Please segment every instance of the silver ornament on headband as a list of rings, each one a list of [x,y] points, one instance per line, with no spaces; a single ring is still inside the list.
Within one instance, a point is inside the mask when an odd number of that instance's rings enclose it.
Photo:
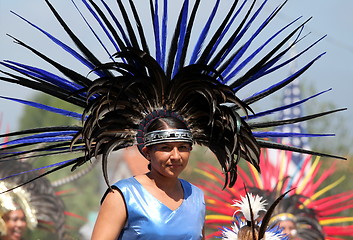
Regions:
[[[148,146],[161,143],[172,142],[182,142],[193,143],[192,134],[190,130],[184,129],[169,129],[165,130],[158,130],[150,132],[145,134],[144,139],[144,146]]]

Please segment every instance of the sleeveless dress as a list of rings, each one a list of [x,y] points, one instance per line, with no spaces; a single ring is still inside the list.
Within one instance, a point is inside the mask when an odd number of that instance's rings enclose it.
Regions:
[[[127,209],[127,222],[122,230],[118,240],[197,240],[202,239],[202,229],[204,224],[205,212],[205,205],[203,192],[197,187],[182,179],[179,179],[182,185],[184,192],[184,198],[182,203],[174,212],[162,203],[151,194],[133,177],[121,180],[113,185],[119,189],[123,195]]]

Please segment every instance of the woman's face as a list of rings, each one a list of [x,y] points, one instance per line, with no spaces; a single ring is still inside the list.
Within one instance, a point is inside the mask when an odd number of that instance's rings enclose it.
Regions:
[[[283,228],[282,233],[288,234],[289,238],[290,239],[294,239],[296,235],[296,226],[294,222],[289,220],[284,220],[279,223],[279,227]]]
[[[4,240],[21,240],[26,230],[27,226],[26,218],[24,212],[20,209],[17,210],[11,211],[6,214],[3,218],[6,224],[7,232],[6,236],[1,237]]]
[[[144,148],[145,155],[151,163],[151,173],[158,173],[166,177],[178,177],[183,170],[184,170],[188,163],[188,161],[192,148],[190,143],[182,142],[171,142],[169,143],[162,143],[150,146]]]

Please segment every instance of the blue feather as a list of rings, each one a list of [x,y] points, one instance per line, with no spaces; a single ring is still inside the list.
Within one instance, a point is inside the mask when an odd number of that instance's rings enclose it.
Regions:
[[[164,7],[162,23],[162,37],[161,41],[162,47],[161,52],[162,56],[161,57],[161,62],[163,63],[162,67],[164,71],[165,69],[166,62],[167,48],[167,36],[168,32],[167,28],[168,18],[168,0],[164,0]]]
[[[22,138],[11,141],[9,141],[5,143],[1,143],[0,146],[7,145],[25,144],[42,143],[59,142],[64,142],[71,141],[73,137],[72,136],[69,136],[65,137],[52,137],[40,138],[28,139],[30,138],[22,139]]]
[[[258,76],[258,78],[262,76],[266,75],[277,70],[282,67],[294,61],[295,60],[310,49],[327,36],[328,35],[325,35],[319,39],[298,54],[297,54],[281,64],[278,65],[272,68],[267,70],[268,71],[263,72],[263,74]],[[326,52],[325,52],[320,55],[326,54]],[[276,61],[276,59],[273,60]]]
[[[306,51],[309,49],[307,49],[298,54],[297,54],[293,57],[282,63],[270,69],[266,69],[270,66],[274,64],[273,63],[278,61],[280,57],[277,57],[273,59],[256,73],[249,78],[248,79],[247,81],[232,89],[235,93],[250,83],[260,78],[261,77],[271,73],[271,72],[275,71],[284,66],[292,62],[302,54]],[[321,54],[317,57],[319,58],[325,54],[327,53],[325,52]]]
[[[278,137],[314,137],[331,136],[335,136],[335,134],[316,134],[298,133],[290,132],[286,133],[282,132],[272,132],[268,131],[270,132],[252,132],[255,137],[260,138]]]
[[[162,68],[164,65],[163,61],[162,63],[161,52],[161,42],[160,37],[161,39],[160,32],[159,22],[158,7],[158,0],[155,1],[154,7],[153,8],[152,1],[152,0],[150,1],[151,7],[152,18],[154,34],[155,42],[156,60]]]
[[[274,39],[282,32],[290,26],[300,19],[300,18],[295,19],[297,20],[292,21],[292,22],[281,29],[272,36],[263,44],[258,48],[247,58],[235,69],[227,76],[223,79],[226,83],[239,73],[255,56],[259,53]],[[253,36],[251,40],[249,40],[248,44],[245,45],[248,47],[256,36],[260,33],[264,26],[263,24]],[[281,59],[279,58],[275,58],[276,61],[272,61],[271,63],[272,65],[274,64]],[[271,65],[270,64],[265,66],[267,67],[268,69]],[[227,71],[224,71],[223,75],[227,74]],[[266,21],[266,25],[267,23],[269,19],[267,19]]]
[[[48,152],[59,152],[57,153],[64,152],[70,150],[70,152],[72,152],[78,150],[84,150],[85,148],[85,146],[83,145],[81,146],[76,146],[68,147],[64,147],[52,149],[46,149],[43,151]]]
[[[11,11],[11,12],[25,21],[35,28],[42,32],[44,34],[56,44],[62,48],[71,55],[91,70],[94,70],[95,68],[94,64],[93,64],[87,60],[87,59],[82,56],[76,51],[50,34],[32,23],[14,12]],[[106,76],[102,73],[98,72],[95,71],[96,74],[101,77]]]
[[[5,62],[0,62],[0,64],[12,69],[25,75],[27,75],[44,80],[44,81],[55,85],[71,92],[76,92],[84,87],[82,86],[77,84],[69,81],[50,72],[34,67],[15,62],[5,60]],[[22,68],[14,67],[18,66]],[[16,66],[9,65],[12,64]],[[11,64],[6,64],[6,63],[10,63]],[[27,70],[22,70],[25,69]]]
[[[322,94],[332,90],[331,87],[330,89],[323,91],[309,97],[293,103],[276,108],[272,109],[257,113],[252,115],[245,116],[243,117],[249,119],[247,120],[255,119],[261,117],[278,112],[283,111],[290,108],[297,106],[303,103]]]
[[[125,42],[125,44],[127,47],[131,47],[132,45],[123,28],[119,22],[119,21],[116,17],[113,12],[105,2],[104,0],[101,0],[102,3],[108,12],[110,16],[113,20],[117,27]]]
[[[217,1],[206,23],[200,35],[196,44],[195,44],[193,52],[191,56],[190,63],[188,64],[193,64],[197,61],[199,54],[199,53],[206,38],[212,23],[216,13],[219,6],[220,0],[217,0]]]
[[[224,82],[226,83],[228,82],[230,77],[226,77],[231,70],[245,53],[253,41],[255,39],[268,23],[276,9],[270,14],[270,15],[260,26],[250,38],[241,48],[237,53],[232,59],[232,60],[225,69],[222,73],[222,75],[224,78]],[[267,2],[267,0],[265,0],[253,15],[234,41],[232,45],[233,46],[230,46],[227,52],[227,53],[231,52],[236,44],[244,35],[250,27],[253,22],[257,17]]]
[[[245,102],[249,99],[257,96],[262,94],[267,91],[269,91],[272,89],[274,89],[282,85],[284,85],[288,82],[290,82],[297,78],[300,74],[301,74],[308,68],[324,54],[322,54],[318,56],[303,67],[288,77],[281,81],[280,81],[273,85],[261,91],[256,93],[249,97],[242,100]]]
[[[116,50],[117,51],[119,51],[120,50],[116,43],[109,32],[104,25],[100,19],[88,3],[84,0],[82,0],[84,4],[85,4],[87,8],[99,24],[109,39],[110,41],[114,46]],[[82,18],[86,23],[89,28],[93,34],[99,42],[109,56],[112,61],[114,61],[114,59],[112,55],[108,50],[101,39],[99,37],[97,34],[88,22],[73,0],[71,0],[73,3],[75,7],[80,14]]]
[[[11,175],[5,177],[0,179],[0,181],[6,180],[6,179],[14,177],[19,175],[24,174],[35,171],[37,171],[49,168],[58,166],[66,164],[77,160],[75,159],[70,159],[72,160],[68,160],[56,163],[51,165],[47,165],[42,167],[33,169],[26,171],[18,173]]]
[[[58,154],[68,152],[68,151],[73,152],[79,150],[81,150],[80,151],[85,149],[85,147],[83,145],[81,146],[66,147],[47,149],[41,150],[41,152],[48,152],[48,155]],[[0,156],[6,158],[7,156],[5,155],[20,154],[24,154],[28,152],[26,151],[19,151],[15,152],[11,151],[13,152],[0,152]],[[0,163],[6,161],[12,161],[7,159],[2,159],[1,161],[0,159]],[[29,157],[23,157],[26,158],[31,158],[31,156],[27,156]],[[45,155],[40,155],[43,156]]]
[[[244,1],[237,11],[231,19],[227,25],[224,30],[219,37],[211,50],[208,58],[206,58],[206,62],[208,62],[208,61],[213,55],[217,48],[220,44],[222,41],[224,37],[231,27],[236,18],[242,10],[245,5],[247,1]],[[215,64],[215,68],[217,68],[222,61],[226,57],[222,57],[220,61]]]
[[[23,137],[21,138],[16,139],[18,140],[35,139],[37,139],[49,137],[66,136],[73,135],[77,133],[77,131],[75,130],[66,130],[64,131],[56,131],[46,132],[35,134],[28,136]]]
[[[247,31],[250,27],[252,23],[255,19],[260,9],[259,9],[240,31],[234,39],[233,39],[231,44],[226,50],[223,54],[222,57],[216,65],[217,66],[224,62],[228,55],[232,52],[234,48],[243,37]],[[235,59],[233,59],[233,62],[234,64],[238,61]],[[240,7],[243,8],[245,3],[245,1],[244,4]],[[230,68],[228,67],[227,67],[226,70]],[[255,3],[254,1],[253,5]],[[223,73],[222,76],[224,75]],[[263,4],[265,4],[264,2]]]
[[[181,55],[183,51],[185,38],[187,26],[187,20],[189,5],[189,0],[185,0],[184,3],[182,13],[182,17],[180,25],[181,26],[180,29],[178,45],[175,62],[174,63],[174,67],[172,76],[175,76],[179,70],[178,68],[179,66]]]
[[[19,99],[0,96],[0,98],[1,98],[17,102],[30,106],[47,111],[55,113],[68,117],[74,118],[78,120],[80,120],[82,119],[82,115],[71,111],[64,110],[62,109],[49,106],[34,102],[30,101],[23,100]]]
[[[237,81],[233,82],[232,85],[238,86],[233,88],[233,91],[236,92],[238,91],[250,83],[258,79],[263,76],[264,76],[285,66],[292,62],[296,59],[303,54],[317,43],[325,37],[323,37],[317,41],[311,45],[311,46],[299,53],[280,64],[274,67],[270,68],[272,66],[282,58],[297,42],[297,40],[295,40],[293,44],[279,54],[277,56],[270,60],[260,68],[252,75],[247,80],[240,84],[237,84]],[[324,53],[319,56],[326,54]]]

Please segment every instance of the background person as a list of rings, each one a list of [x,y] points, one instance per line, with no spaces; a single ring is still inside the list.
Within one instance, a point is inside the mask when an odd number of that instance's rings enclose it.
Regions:
[[[64,205],[62,201],[56,194],[49,180],[45,178],[41,178],[24,185],[25,186],[18,187],[19,184],[26,182],[36,177],[36,173],[30,171],[32,168],[31,164],[17,160],[18,161],[6,161],[0,163],[0,212],[1,216],[0,221],[0,225],[1,239],[20,239],[24,237],[26,232],[29,235],[34,235],[36,229],[46,232],[55,239],[62,240],[69,239],[65,229],[65,222]]]
[[[13,198],[17,198],[14,196],[9,196],[15,194],[7,193],[6,196],[0,196],[1,200],[1,204],[0,235],[0,240],[19,240],[23,239],[24,235],[26,234],[27,228],[27,217],[24,211],[18,206],[13,202]],[[35,225],[30,223],[31,228],[35,227]],[[3,190],[3,183],[0,189]]]

